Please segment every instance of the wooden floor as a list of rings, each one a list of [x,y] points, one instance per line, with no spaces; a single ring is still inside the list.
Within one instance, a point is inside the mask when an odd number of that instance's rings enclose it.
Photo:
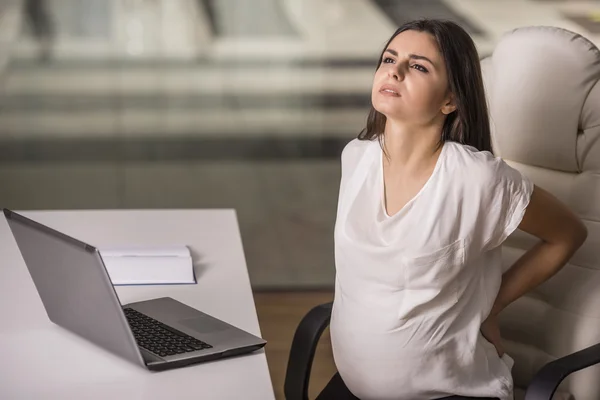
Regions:
[[[333,292],[321,291],[313,292],[255,292],[255,301],[260,325],[263,338],[268,342],[265,349],[275,393],[277,400],[283,400],[283,386],[291,343],[295,330],[303,316],[313,307],[333,300]],[[323,334],[315,355],[310,382],[309,394],[312,400],[326,384],[335,372],[328,328]]]

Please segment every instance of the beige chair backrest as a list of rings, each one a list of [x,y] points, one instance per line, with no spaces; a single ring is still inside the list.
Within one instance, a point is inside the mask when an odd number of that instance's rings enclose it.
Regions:
[[[527,27],[512,31],[503,36],[490,56],[481,61],[489,106],[495,154],[525,174],[538,186],[552,193],[585,221],[589,231],[588,240],[560,272],[532,293],[518,300],[501,313],[501,325],[508,352],[515,359],[514,376],[516,386],[526,387],[536,371],[547,362],[600,342],[600,83],[600,51],[587,39],[577,34],[555,27]],[[592,367],[574,374],[562,383],[561,389],[572,393],[577,400],[600,400],[600,367]],[[503,245],[503,260],[506,269],[538,240],[517,230]]]

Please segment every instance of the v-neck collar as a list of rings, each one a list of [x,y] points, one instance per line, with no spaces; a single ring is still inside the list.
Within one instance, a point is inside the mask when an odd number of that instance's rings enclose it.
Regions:
[[[447,145],[447,141],[444,141],[442,145],[442,149],[439,155],[432,173],[423,186],[414,197],[413,197],[399,210],[391,216],[388,214],[385,202],[385,187],[383,161],[383,149],[380,148],[379,153],[379,160],[378,164],[379,168],[379,178],[380,186],[379,190],[380,196],[380,206],[386,219],[392,219],[401,214],[413,204],[427,188],[438,172],[443,161]]]

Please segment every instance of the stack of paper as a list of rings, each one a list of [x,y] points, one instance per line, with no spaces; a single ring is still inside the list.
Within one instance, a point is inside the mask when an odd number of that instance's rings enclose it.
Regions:
[[[100,253],[113,285],[140,285],[163,284],[191,284],[196,283],[191,254],[187,246],[150,247],[116,247],[100,249]]]

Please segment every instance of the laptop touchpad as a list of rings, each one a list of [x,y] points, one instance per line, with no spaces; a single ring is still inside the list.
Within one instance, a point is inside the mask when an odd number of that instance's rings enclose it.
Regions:
[[[184,319],[177,322],[188,327],[200,333],[210,333],[224,330],[228,329],[228,325],[209,317],[195,317],[197,318]]]

